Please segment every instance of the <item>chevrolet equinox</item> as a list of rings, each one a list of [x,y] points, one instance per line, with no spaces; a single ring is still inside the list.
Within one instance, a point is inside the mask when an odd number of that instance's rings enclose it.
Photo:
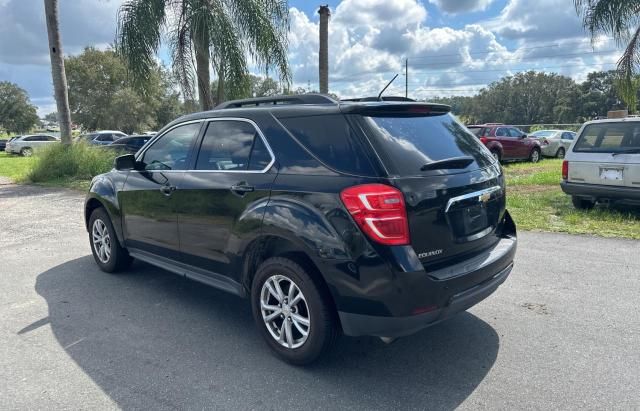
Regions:
[[[183,276],[249,299],[259,332],[276,355],[293,364],[308,364],[327,350],[341,333],[350,336],[377,336],[387,341],[416,332],[471,307],[494,292],[511,272],[516,248],[516,227],[505,207],[505,182],[501,167],[481,142],[449,113],[449,106],[409,101],[373,101],[367,99],[338,102],[326,96],[310,94],[230,101],[209,112],[188,115],[170,123],[135,154],[116,158],[114,170],[93,178],[85,204],[85,217],[92,253],[98,266],[107,273],[125,269],[134,258]]]

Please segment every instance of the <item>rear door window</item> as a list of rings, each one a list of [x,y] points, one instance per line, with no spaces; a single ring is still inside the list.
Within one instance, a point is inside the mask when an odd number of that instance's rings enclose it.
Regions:
[[[593,124],[586,126],[575,145],[574,152],[589,152],[612,153],[630,150],[640,150],[640,122],[623,122],[619,123],[607,123]]]
[[[420,168],[431,163],[452,158],[469,156],[473,158],[479,167],[483,168],[492,164],[493,160],[489,152],[481,142],[450,114],[432,116],[370,117],[363,117],[366,129],[370,130],[370,139],[380,157],[391,174],[405,176],[423,175]]]
[[[331,114],[333,115],[309,116],[279,119],[281,122],[296,139],[319,160],[331,168],[338,171],[351,174],[369,176],[375,175],[374,169],[363,149],[362,143],[352,129],[343,114]]]
[[[264,170],[271,161],[271,156],[256,128],[248,122],[233,120],[220,120],[210,122],[202,141],[196,164],[196,170],[244,171],[248,170],[259,171]]]

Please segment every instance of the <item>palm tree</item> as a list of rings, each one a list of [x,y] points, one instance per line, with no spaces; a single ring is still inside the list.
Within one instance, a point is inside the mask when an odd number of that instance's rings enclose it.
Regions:
[[[57,106],[58,118],[61,134],[61,140],[63,144],[71,144],[71,125],[67,83],[59,29],[58,4],[58,0],[44,0],[46,22],[47,26],[52,75],[54,88],[54,94]]]
[[[123,55],[136,82],[143,82],[149,74],[161,42],[165,39],[171,50],[173,70],[179,80],[186,99],[193,99],[193,85],[196,81],[201,110],[212,109],[213,101],[210,89],[210,66],[214,69],[218,79],[217,102],[223,101],[225,84],[231,88],[244,87],[248,77],[247,55],[251,58],[256,66],[265,72],[271,68],[279,72],[282,82],[289,83],[290,75],[287,57],[288,5],[286,0],[126,0],[119,10],[118,16],[117,49]]]
[[[635,77],[640,71],[640,0],[574,0],[575,7],[579,15],[583,16],[583,25],[590,33],[593,39],[600,34],[612,36],[617,43],[625,46],[625,50],[618,62],[618,69],[619,79],[617,83],[621,95],[631,110],[634,108],[638,82]]]

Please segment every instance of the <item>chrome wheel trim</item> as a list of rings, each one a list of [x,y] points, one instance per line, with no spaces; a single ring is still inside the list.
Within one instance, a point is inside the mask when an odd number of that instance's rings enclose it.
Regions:
[[[106,264],[110,261],[111,249],[111,241],[108,229],[105,223],[100,219],[96,219],[93,224],[92,229],[92,244],[96,255],[100,262]]]
[[[32,149],[27,148],[22,150],[22,155],[25,157],[29,157],[33,155]]]
[[[562,149],[559,149],[557,154],[557,158],[563,159],[565,156],[565,150],[561,148]]]
[[[279,345],[291,349],[299,348],[307,341],[310,330],[310,313],[306,300],[299,287],[290,279],[281,275],[273,275],[266,280],[262,287],[260,295],[260,307],[263,320],[266,327],[270,334]]]
[[[499,153],[494,151],[493,153],[492,151],[492,154],[493,158],[497,161],[501,160],[500,159]]]

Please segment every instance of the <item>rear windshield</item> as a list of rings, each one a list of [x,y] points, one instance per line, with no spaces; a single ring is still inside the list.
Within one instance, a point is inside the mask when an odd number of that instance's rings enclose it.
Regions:
[[[556,133],[553,131],[537,131],[531,134],[536,137],[540,137],[547,138],[552,136]]]
[[[492,164],[493,160],[490,154],[481,142],[463,125],[450,114],[432,116],[372,117],[364,117],[365,127],[371,130],[372,137],[371,141],[390,173],[394,175],[407,176],[422,175],[421,168],[433,162],[459,157],[468,156],[473,158],[479,167],[483,168]]]
[[[484,128],[485,127],[471,126],[466,127],[475,135],[479,137],[481,135]]]
[[[620,123],[608,123],[592,124],[585,127],[574,147],[574,152],[589,152],[612,153],[630,150],[640,150],[640,122],[622,122]]]

